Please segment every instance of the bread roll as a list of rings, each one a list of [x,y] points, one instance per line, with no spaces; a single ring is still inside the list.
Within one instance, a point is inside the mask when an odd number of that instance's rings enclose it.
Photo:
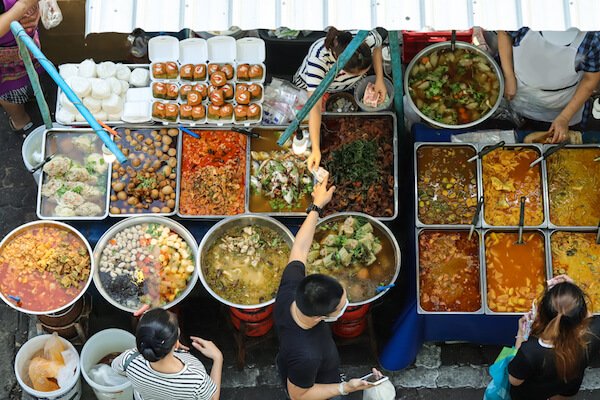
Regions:
[[[116,64],[111,61],[107,61],[101,63],[97,65],[96,71],[99,78],[104,79],[108,78],[113,77],[116,75]]]

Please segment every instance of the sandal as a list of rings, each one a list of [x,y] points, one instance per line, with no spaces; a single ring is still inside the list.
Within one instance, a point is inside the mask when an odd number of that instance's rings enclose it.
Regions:
[[[8,117],[8,121],[10,129],[15,133],[19,134],[23,134],[26,135],[33,127],[33,122],[31,121],[26,124],[21,128],[20,129],[16,129],[12,120],[12,118]]]

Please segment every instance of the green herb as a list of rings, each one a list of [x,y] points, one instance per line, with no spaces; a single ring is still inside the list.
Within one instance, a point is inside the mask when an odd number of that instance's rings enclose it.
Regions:
[[[85,164],[85,168],[90,175],[91,175],[95,174],[96,170],[95,169],[95,162],[89,162]]]
[[[82,192],[83,188],[82,186],[77,186],[73,188],[70,190],[76,193],[79,194],[83,193]]]
[[[327,170],[332,171],[334,183],[338,185],[349,182],[358,187],[366,188],[381,179],[381,175],[377,161],[377,143],[373,140],[358,140],[345,145],[332,153],[331,161],[327,163]]]
[[[63,185],[56,191],[56,194],[60,197],[62,197],[68,190],[68,188],[67,187]]]
[[[141,183],[137,185],[137,189],[151,188],[155,186],[156,180],[155,178],[141,178]]]

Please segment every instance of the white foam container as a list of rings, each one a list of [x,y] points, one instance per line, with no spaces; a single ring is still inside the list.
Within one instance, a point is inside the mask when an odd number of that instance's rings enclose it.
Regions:
[[[33,338],[27,341],[18,351],[15,360],[14,369],[17,380],[23,391],[27,393],[29,399],[42,400],[77,400],[81,399],[82,390],[81,388],[79,355],[71,343],[64,339],[59,337],[64,346],[74,352],[77,356],[77,361],[76,368],[72,377],[65,386],[55,391],[49,392],[38,391],[25,384],[23,377],[28,375],[29,364],[34,355],[44,348],[46,341],[53,335],[45,334]]]
[[[181,118],[181,115],[178,118],[179,123],[184,126],[194,127],[198,125],[206,124],[207,118],[207,106],[203,103],[201,103],[200,106],[204,107],[205,111],[205,116],[203,119],[195,121]],[[181,109],[180,112],[181,113]]]
[[[88,371],[92,368],[103,358],[109,354],[118,352],[121,353],[132,348],[136,347],[135,336],[128,332],[120,329],[110,328],[101,331],[95,334],[87,340],[82,350],[80,358],[80,366],[81,372],[85,380],[93,390],[98,400],[131,400],[133,397],[133,389],[130,381],[118,386],[107,386],[101,385],[92,380],[88,375]]]
[[[258,119],[251,120],[237,121],[236,122],[235,118],[233,123],[236,125],[247,126],[258,124],[262,121],[263,117],[263,109],[262,105],[255,102],[251,102],[249,105],[253,104],[257,104],[260,108],[261,109],[260,116]],[[234,114],[234,119],[235,117],[235,112]]]
[[[128,101],[124,103],[123,113],[121,118],[124,122],[129,123],[143,123],[151,121],[151,111],[152,103],[149,101]]]
[[[206,39],[193,38],[182,40],[179,44],[179,62],[180,66],[188,64],[198,65],[199,64],[204,64],[207,68],[208,50]],[[192,82],[199,83],[208,81],[208,72],[205,79],[200,81],[190,81],[180,78],[182,82]]]
[[[157,81],[153,81],[151,87],[150,86],[152,100],[156,100],[166,102],[178,103],[182,103],[182,101],[180,101],[179,91],[181,87],[181,85],[179,81],[172,81],[166,82]],[[153,85],[156,83],[165,83],[163,84],[168,85],[172,84],[177,86],[177,91],[178,95],[177,98],[173,99],[166,99],[154,97],[153,92],[152,94]]]
[[[172,36],[158,36],[150,39],[148,43],[148,52],[150,63],[150,77],[152,81],[156,81],[175,82],[179,80],[179,76],[175,79],[154,78],[153,73],[152,73],[154,64],[161,62],[173,62],[178,63],[179,57],[179,42],[177,38]]]
[[[263,76],[259,79],[250,79],[246,81],[240,81],[238,82],[264,83],[266,74],[266,67],[264,63],[266,56],[266,50],[265,43],[261,38],[247,37],[236,40],[236,61],[237,65],[244,64],[257,65],[261,65],[263,69]],[[236,72],[237,74],[237,67]]]

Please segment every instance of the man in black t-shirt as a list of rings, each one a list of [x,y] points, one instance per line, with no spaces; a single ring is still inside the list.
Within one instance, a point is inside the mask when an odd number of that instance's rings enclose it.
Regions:
[[[327,188],[327,176],[323,181],[315,186],[313,193],[313,203],[308,209],[307,217],[297,234],[290,256],[290,261],[283,274],[276,299],[274,313],[274,320],[280,343],[280,347],[276,362],[283,383],[291,399],[296,400],[308,399],[313,400],[327,399],[369,388],[368,383],[359,379],[353,379],[348,382],[341,382],[339,368],[340,362],[338,352],[329,327],[325,322],[333,322],[343,314],[348,304],[345,289],[333,278],[321,274],[305,275],[305,265],[321,209],[330,201],[335,187]]]

